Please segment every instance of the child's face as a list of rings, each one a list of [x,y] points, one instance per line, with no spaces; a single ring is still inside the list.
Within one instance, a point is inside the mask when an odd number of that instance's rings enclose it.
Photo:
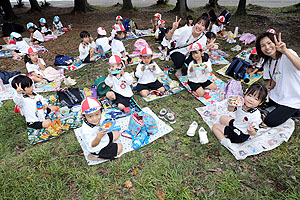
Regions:
[[[41,26],[45,26],[45,23],[40,23]]]
[[[32,62],[37,62],[38,60],[38,54],[36,53],[31,53],[33,54],[29,54],[29,57]]]
[[[252,60],[254,62],[259,62],[259,58],[258,55],[253,55]]]
[[[122,20],[116,20],[117,25],[118,24],[122,24]]]
[[[166,38],[170,38],[170,31],[169,31],[165,33]]]
[[[117,33],[117,37],[120,39],[124,38],[125,36],[124,32],[122,32],[118,34]]]
[[[197,61],[201,59],[202,53],[201,51],[197,50],[198,51],[193,51],[192,54],[192,58]]]
[[[159,18],[158,17],[154,17],[154,22],[158,22],[159,20]]]
[[[193,20],[188,20],[188,22],[191,26],[193,22]]]
[[[222,24],[219,20],[218,22],[218,26],[222,25]]]
[[[88,122],[94,125],[99,125],[101,118],[101,110],[98,110],[98,111],[88,114],[85,115],[86,118]]]
[[[165,23],[162,23],[162,25],[161,23],[159,27],[161,28],[165,28]]]
[[[244,105],[249,108],[254,108],[262,104],[262,102],[258,97],[258,93],[253,93],[255,94],[246,94],[244,98]]]
[[[152,60],[152,56],[141,56],[142,61],[147,65],[150,64],[151,60]]]
[[[30,33],[34,32],[34,28],[29,28],[29,32],[32,32]]]
[[[28,95],[32,95],[33,93],[33,85],[29,86],[31,87],[25,87],[24,90],[25,94]]]
[[[84,41],[82,42],[89,43],[90,39],[89,37],[84,37],[83,40]]]
[[[207,38],[207,44],[210,44],[215,42],[216,38]]]

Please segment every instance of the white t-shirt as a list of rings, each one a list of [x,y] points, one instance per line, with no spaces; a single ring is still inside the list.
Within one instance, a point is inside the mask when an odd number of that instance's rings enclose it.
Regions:
[[[137,65],[135,74],[138,79],[138,83],[142,84],[146,84],[155,82],[157,80],[156,76],[162,72],[160,68],[159,69],[158,65],[153,61],[147,66],[143,63],[142,62]],[[148,68],[153,66],[150,65],[153,65],[157,68],[153,71],[152,71]],[[145,67],[144,71],[143,71],[140,69],[144,66]]]
[[[55,23],[53,20],[53,24],[55,28],[55,29],[59,30],[57,29],[63,28],[63,26],[60,20],[58,23]]]
[[[16,44],[16,50],[18,50],[21,52],[19,53],[26,54],[29,47],[29,46],[26,41],[22,40],[21,41],[17,41]]]
[[[90,53],[90,49],[93,48],[95,48],[96,44],[95,46],[95,42],[89,43],[87,45],[86,44],[84,49],[82,41],[79,46],[79,56],[80,60],[84,60],[88,55]]]
[[[101,139],[98,145],[94,147],[92,147],[92,142],[97,136],[97,131],[99,128],[99,126],[91,127],[87,124],[84,122],[83,122],[81,130],[82,136],[84,138],[82,138],[87,147],[88,151],[92,153],[99,153],[101,149],[102,149],[108,145],[109,143],[109,138],[108,134],[105,134]],[[99,125],[103,122],[101,121]]]
[[[224,27],[222,23],[220,26],[218,26],[215,24],[213,24],[212,27],[211,32],[215,33],[216,34],[221,31],[222,31]]]
[[[122,54],[120,53],[126,52],[125,48],[122,41],[118,39],[114,38],[112,41],[111,47],[112,53],[112,55],[117,55],[121,57],[122,59]]]
[[[161,45],[164,47],[166,47],[170,48],[170,41],[165,38],[167,37],[164,37],[162,43],[161,41]]]
[[[188,45],[187,47],[183,48],[176,49],[172,51],[171,50],[171,54],[175,52],[179,52],[183,54],[183,55],[187,55],[187,54],[189,51],[190,45],[195,41],[199,42],[202,46],[203,49],[206,45],[207,39],[204,33],[201,33],[199,37],[195,38],[192,35],[193,26],[185,26],[175,30],[171,41],[176,41],[176,46],[174,47],[182,47]],[[202,38],[198,40],[197,40],[198,38]]]
[[[44,38],[41,32],[37,30],[33,33],[33,39],[35,39],[41,42],[44,42]]]
[[[270,91],[270,98],[278,104],[286,106],[297,109],[300,109],[300,70],[297,69],[285,54],[281,54],[283,55],[278,60],[277,66],[274,72],[274,68],[276,61],[272,59],[271,64],[270,62],[264,63],[264,73],[263,75],[264,79],[268,79],[272,78],[276,83],[275,87]],[[291,49],[288,49],[291,53],[299,57],[296,52]]]
[[[51,31],[50,28],[45,27],[47,26],[42,26],[41,29],[41,33],[45,33],[49,31]]]
[[[104,52],[106,52],[110,50],[111,48],[111,46],[109,44],[109,39],[106,37],[103,37],[96,39],[96,45],[97,47],[101,45],[102,47]]]
[[[46,99],[42,96],[38,94],[36,94],[32,97],[26,96],[28,95],[18,94],[16,91],[13,97],[13,100],[15,103],[20,109],[21,113],[25,116],[26,122],[39,122],[39,120],[36,114],[37,110],[36,105],[37,101],[41,101],[43,105],[47,105],[47,103]]]
[[[107,77],[105,80],[105,84],[112,88],[113,91],[125,97],[129,97],[133,96],[133,94],[132,90],[130,86],[133,82],[133,79],[131,75],[127,72],[125,72],[123,76],[119,77],[121,78],[119,79],[115,76],[109,77],[111,76],[107,76]]]
[[[259,128],[259,124],[262,122],[261,115],[260,111],[256,108],[248,110],[250,111],[245,111],[241,108],[243,107],[237,107],[235,120],[234,121],[233,125],[245,134],[248,135],[249,135],[248,130],[247,130],[251,123],[253,122],[254,128],[258,129]],[[237,134],[239,134],[238,132]]]
[[[26,65],[27,70],[29,74],[34,72],[34,73],[42,75],[43,74],[41,68],[40,69],[39,64],[32,64],[29,62],[27,62]],[[42,65],[43,64],[45,67],[45,63],[43,59],[41,58],[39,58],[39,59]]]
[[[190,68],[196,64],[197,64],[194,60],[193,61],[189,63],[188,69],[187,73],[189,81],[193,82],[194,83],[203,83],[207,81],[209,76],[212,71],[211,61],[209,59],[207,62],[203,62],[203,64],[207,65],[207,68],[203,70],[199,69],[195,70],[195,67],[193,71],[194,72],[190,72]]]

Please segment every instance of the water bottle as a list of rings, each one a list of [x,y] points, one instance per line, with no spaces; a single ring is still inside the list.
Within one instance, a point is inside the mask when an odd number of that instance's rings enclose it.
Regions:
[[[250,75],[247,73],[245,73],[244,78],[244,82],[247,83],[250,81]]]
[[[92,95],[91,96],[97,99],[97,89],[95,85],[92,85],[91,89],[92,93]]]
[[[39,121],[41,122],[45,120],[44,106],[43,105],[41,101],[37,101],[36,104],[36,115]]]

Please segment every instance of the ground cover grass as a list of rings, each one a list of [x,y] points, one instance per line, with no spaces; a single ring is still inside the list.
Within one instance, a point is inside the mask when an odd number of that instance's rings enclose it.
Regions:
[[[299,122],[296,123],[296,129],[289,141],[270,151],[238,161],[224,148],[220,145],[210,130],[208,136],[210,141],[210,145],[201,145],[197,136],[190,138],[185,135],[190,123],[195,120],[208,131],[208,128],[194,108],[203,105],[185,90],[170,97],[148,103],[144,102],[139,95],[133,96],[141,107],[149,106],[156,114],[162,108],[167,107],[172,109],[176,114],[177,123],[173,125],[174,131],[137,151],[131,152],[124,155],[119,159],[96,166],[88,166],[72,130],[57,139],[33,146],[28,145],[24,118],[13,112],[14,104],[11,100],[6,102],[0,109],[0,199],[174,199],[300,199],[299,189],[300,185],[299,178],[300,149]],[[133,18],[141,28],[148,28],[151,16],[157,11],[161,13],[169,26],[177,13],[166,12],[171,8],[158,7],[140,8],[136,12],[126,13],[118,13],[119,7],[103,8],[99,11],[75,16],[69,15],[70,9],[51,8],[40,13],[27,14],[25,9],[18,10],[22,18],[15,21],[24,24],[30,21],[36,22],[41,16],[46,16],[49,21],[57,14],[66,22],[73,23],[73,30],[55,41],[51,41],[44,44],[50,52],[40,55],[45,59],[47,66],[52,64],[56,54],[61,54],[73,56],[78,56],[79,32],[86,29],[95,35],[97,26],[103,26],[109,31],[116,15],[120,14],[126,18]],[[246,31],[256,34],[260,33],[271,27],[283,32],[283,39],[289,47],[300,53],[299,40],[295,33],[299,33],[299,13],[288,13],[283,11],[292,9],[271,9],[250,5],[248,9],[249,16],[245,17],[234,17],[228,29],[234,30],[234,26],[239,26],[241,32]],[[105,62],[100,61],[73,72],[65,72],[78,81],[77,88],[90,87],[98,76],[107,74]],[[9,59],[1,60],[1,68],[8,71],[19,70],[26,72],[24,62],[16,63]],[[236,53],[230,52],[230,48],[234,46],[220,40],[222,50],[231,54],[229,61]],[[196,17],[202,14],[203,8],[195,8],[191,14]],[[127,51],[132,51],[134,40],[129,40],[124,42],[129,45]],[[151,38],[145,38],[154,50],[157,46]],[[160,67],[166,64],[173,66],[171,61],[157,61]],[[217,76],[226,82],[226,77]],[[220,66],[214,66],[214,71],[218,70]],[[134,67],[130,67],[126,70],[131,71]],[[174,74],[170,77],[175,79]]]

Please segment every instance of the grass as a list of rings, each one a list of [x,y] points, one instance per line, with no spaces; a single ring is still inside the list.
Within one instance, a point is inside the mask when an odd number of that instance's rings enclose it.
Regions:
[[[296,129],[288,142],[281,145],[276,149],[253,156],[238,162],[225,148],[221,146],[210,130],[208,134],[210,145],[200,145],[198,137],[188,138],[186,132],[190,123],[195,120],[208,131],[208,128],[194,108],[202,106],[200,102],[185,90],[170,97],[148,103],[142,100],[139,95],[133,96],[141,107],[149,107],[157,114],[162,107],[171,108],[176,114],[177,123],[171,126],[175,129],[171,133],[140,149],[126,154],[119,159],[94,166],[88,166],[83,156],[81,155],[82,151],[73,131],[68,132],[56,139],[33,146],[28,145],[24,118],[20,115],[13,112],[14,104],[10,99],[0,109],[0,199],[158,199],[300,199],[299,189],[300,159],[299,154],[300,148],[299,121],[296,125]],[[65,73],[78,81],[77,88],[90,87],[98,76],[106,74],[105,62],[100,61],[95,64],[87,66],[77,71]],[[78,44],[78,34],[82,29],[82,25],[74,23],[74,29],[56,41],[45,43],[46,47],[50,50],[50,45],[58,41],[67,45],[63,51],[67,55],[76,56]],[[244,23],[253,23],[253,17],[249,16],[245,19],[234,17],[229,28],[233,29],[237,25],[242,28]],[[235,55],[229,49],[234,46],[220,40],[223,50],[231,54],[229,61]],[[172,65],[171,61],[162,61],[156,60],[160,67],[166,64]],[[133,50],[133,39],[124,43],[129,45],[128,52]],[[145,38],[154,50],[156,46],[151,38]],[[125,181],[130,181],[133,186],[129,189],[125,185]],[[53,45],[53,48],[59,52],[60,46]],[[217,76],[226,82],[226,78],[217,75]],[[220,68],[214,65],[214,72]],[[126,70],[131,71],[134,67],[130,67]],[[73,43],[75,48],[69,48]],[[164,12],[163,16],[170,16]],[[140,12],[146,12],[144,8]],[[175,17],[171,14],[171,20]],[[175,79],[174,74],[170,77]],[[93,31],[95,26],[91,26]],[[259,28],[259,32],[264,28]]]

